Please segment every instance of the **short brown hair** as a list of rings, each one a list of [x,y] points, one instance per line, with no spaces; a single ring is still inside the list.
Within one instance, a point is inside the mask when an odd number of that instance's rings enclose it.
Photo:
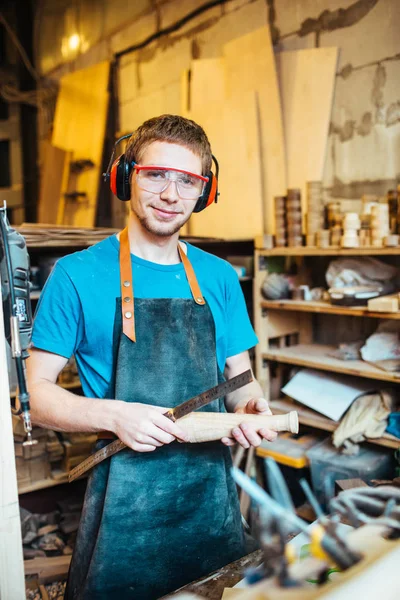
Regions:
[[[210,143],[203,128],[192,120],[176,115],[165,114],[157,117],[152,118],[146,121],[135,131],[130,139],[125,152],[126,158],[129,162],[133,161],[139,163],[144,151],[152,142],[161,141],[178,144],[187,148],[200,157],[202,163],[203,175],[205,175],[211,170],[212,162],[212,156]]]

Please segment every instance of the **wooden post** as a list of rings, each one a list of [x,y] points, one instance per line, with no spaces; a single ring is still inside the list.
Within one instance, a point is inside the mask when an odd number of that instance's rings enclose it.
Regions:
[[[25,588],[22,543],[15,461],[10,403],[8,372],[7,365],[3,316],[3,304],[0,300],[0,600],[26,600]]]

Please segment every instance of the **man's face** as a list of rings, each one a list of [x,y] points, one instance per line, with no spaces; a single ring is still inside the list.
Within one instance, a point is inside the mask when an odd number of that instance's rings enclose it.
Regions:
[[[157,236],[166,237],[174,235],[190,218],[198,198],[191,200],[179,198],[176,182],[170,181],[165,190],[159,193],[152,193],[139,188],[137,180],[137,174],[134,170],[131,182],[131,196],[130,205],[133,212],[143,227],[149,232]],[[167,167],[184,170],[198,175],[202,175],[202,168],[201,159],[190,150],[178,144],[157,141],[150,144],[145,151],[140,161],[140,165]]]

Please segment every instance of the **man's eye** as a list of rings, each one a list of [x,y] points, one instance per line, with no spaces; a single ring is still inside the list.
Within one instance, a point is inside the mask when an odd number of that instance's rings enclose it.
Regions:
[[[195,180],[194,178],[190,176],[185,175],[180,177],[179,178],[179,183],[186,186],[191,186],[195,184]]]
[[[165,179],[165,172],[161,171],[157,171],[155,170],[153,171],[147,171],[145,172],[147,177],[150,179],[155,180],[161,180]]]

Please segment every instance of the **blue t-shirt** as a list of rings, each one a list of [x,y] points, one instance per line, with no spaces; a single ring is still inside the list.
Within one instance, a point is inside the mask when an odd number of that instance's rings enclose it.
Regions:
[[[119,259],[119,241],[115,235],[87,249],[65,256],[58,261],[46,283],[40,298],[35,316],[32,339],[34,347],[69,358],[74,354],[85,396],[101,398],[105,396],[112,373],[112,356],[113,326],[116,298],[120,296]],[[217,358],[220,369],[224,370],[226,358],[240,353],[254,346],[258,341],[250,322],[241,288],[236,273],[229,263],[187,243],[188,255],[196,274],[202,292],[212,312],[216,329]],[[192,298],[183,264],[165,265],[150,262],[131,254],[134,294],[138,298]]]

